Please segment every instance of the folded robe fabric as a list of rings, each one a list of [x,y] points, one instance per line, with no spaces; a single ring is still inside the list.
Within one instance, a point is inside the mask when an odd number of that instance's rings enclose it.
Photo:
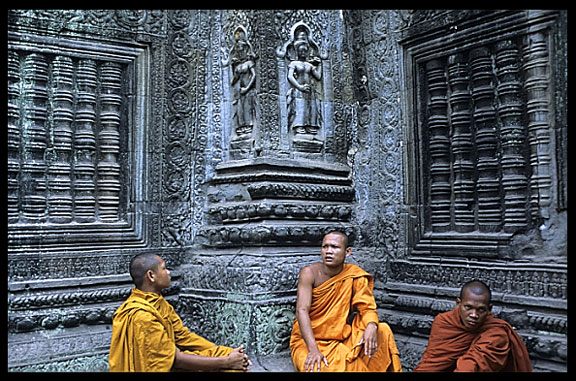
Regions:
[[[434,320],[432,326],[428,344],[421,361],[413,371],[423,371],[436,372],[440,371],[483,372],[531,372],[532,368],[527,349],[523,341],[510,324],[503,320],[496,318],[490,313],[481,327],[476,331],[468,331],[461,321],[457,307],[451,311],[439,314]]]
[[[378,324],[378,352],[370,358],[364,354],[364,346],[358,346],[368,322],[378,323],[378,318],[375,301],[372,293],[373,285],[373,277],[355,264],[344,264],[343,271],[317,287],[313,289],[311,306],[309,312],[313,333],[320,351],[327,359],[329,366],[321,365],[321,370],[337,372],[348,371],[401,371],[401,365],[398,352],[391,329],[385,322]],[[296,318],[293,325],[290,342],[291,354],[295,368],[299,371],[305,371],[304,364],[308,353],[308,349],[300,331],[299,324]],[[351,325],[346,322],[350,312],[357,311]]]
[[[131,295],[117,310],[113,316],[113,327],[109,358],[110,371],[127,372],[135,372],[170,371],[174,362],[176,347],[185,352],[198,355],[216,357],[227,356],[234,348],[219,346],[191,332],[186,328],[172,306],[160,295],[152,292],[144,292],[134,287]]]

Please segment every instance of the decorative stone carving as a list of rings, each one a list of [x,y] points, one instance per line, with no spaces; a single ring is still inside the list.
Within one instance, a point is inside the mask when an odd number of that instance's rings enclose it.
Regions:
[[[526,226],[528,222],[528,212],[525,206],[528,196],[525,191],[527,186],[527,177],[525,169],[524,148],[526,140],[526,131],[523,125],[522,114],[523,108],[521,90],[520,63],[519,49],[516,42],[512,40],[504,40],[496,45],[496,66],[498,78],[499,115],[502,122],[501,130],[502,158],[502,186],[505,193],[504,198],[504,231],[515,231]]]
[[[549,101],[547,97],[549,90],[548,84],[549,78],[548,36],[542,32],[537,32],[526,35],[524,41],[524,63],[523,67],[526,77],[524,86],[528,99],[526,104],[528,119],[528,139],[530,146],[530,162],[533,167],[530,183],[531,194],[530,198],[531,214],[533,218],[541,217],[546,219],[550,218],[550,211],[552,178],[550,172],[551,159],[550,148]]]
[[[224,66],[230,65],[231,75],[231,81],[230,85],[233,98],[232,103],[232,118],[233,134],[230,147],[232,157],[236,159],[246,157],[252,153],[254,144],[254,129],[256,122],[256,98],[254,89],[256,80],[255,60],[257,58],[249,41],[246,30],[243,26],[238,26],[234,32],[233,37],[233,45],[228,54],[228,58],[223,61]]]
[[[428,335],[434,315],[452,308],[461,284],[475,278],[486,280],[493,290],[496,315],[506,319],[516,326],[527,344],[536,369],[563,369],[565,338],[566,271],[564,246],[551,238],[558,230],[548,236],[551,220],[562,219],[565,212],[559,204],[555,215],[549,214],[553,185],[546,180],[551,172],[549,114],[553,96],[549,91],[551,57],[561,57],[562,53],[548,49],[559,16],[550,12],[416,11],[410,15],[399,11],[402,20],[400,44],[406,53],[406,77],[415,93],[406,92],[409,128],[406,137],[408,181],[422,186],[403,188],[409,200],[405,233],[407,250],[389,263],[389,275],[383,300],[394,307],[384,307],[384,312],[409,360],[405,365],[409,370],[418,363],[421,353],[417,348],[420,335]],[[534,35],[518,25],[539,25]],[[534,177],[535,173],[542,173],[542,182]],[[427,37],[434,31],[436,37]]]
[[[291,86],[286,95],[288,111],[288,125],[290,132],[292,146],[296,151],[313,152],[320,152],[323,146],[323,134],[321,130],[323,122],[321,100],[323,96],[322,85],[322,61],[327,58],[327,54],[321,54],[318,46],[314,40],[309,27],[304,22],[299,22],[292,27],[289,39],[276,54],[281,58],[285,58],[289,61],[287,75],[287,81]]]
[[[494,290],[495,313],[513,322],[526,342],[537,370],[564,370],[567,362],[566,171],[566,14],[558,11],[428,10],[302,10],[10,10],[8,20],[7,91],[8,326],[9,370],[101,370],[105,367],[111,316],[131,288],[127,267],[132,256],[143,251],[162,254],[172,271],[174,283],[167,296],[190,328],[221,344],[249,346],[249,353],[260,355],[286,351],[294,313],[298,272],[304,265],[319,260],[319,240],[328,229],[343,229],[354,237],[353,260],[375,275],[375,294],[381,319],[392,325],[406,371],[418,363],[435,314],[452,308],[460,283],[477,276],[488,281]],[[306,97],[294,84],[314,86],[316,98]]]
[[[350,203],[355,197],[351,186],[350,171],[346,166],[319,162],[304,163],[291,160],[261,159],[234,161],[218,165],[216,175],[212,181],[213,185],[209,190],[211,203],[207,208],[210,224],[202,228],[199,234],[205,245],[224,247],[234,246],[303,245],[318,245],[325,233],[337,227],[348,231],[355,237],[353,229],[347,223],[351,216]]]
[[[70,56],[56,55],[52,61],[48,56],[38,53],[25,54],[20,67],[17,51],[12,51],[13,63],[11,73],[17,78],[22,74],[23,81],[12,85],[11,110],[12,126],[17,126],[15,118],[21,119],[22,133],[11,130],[12,147],[22,147],[22,154],[17,164],[13,156],[11,169],[21,168],[19,190],[13,189],[16,183],[10,183],[12,197],[20,195],[21,201],[11,201],[11,218],[16,221],[18,215],[24,225],[47,222],[60,224],[77,223],[89,223],[97,221],[114,222],[120,219],[120,177],[122,170],[119,162],[120,148],[120,125],[122,100],[121,85],[122,65],[110,62],[99,63],[90,59],[80,59],[75,62]],[[53,101],[53,107],[48,107],[48,101]]]

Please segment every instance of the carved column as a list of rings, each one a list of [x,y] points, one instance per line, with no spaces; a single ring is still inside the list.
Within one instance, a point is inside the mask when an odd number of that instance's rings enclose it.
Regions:
[[[120,121],[120,107],[122,103],[122,98],[120,94],[122,72],[122,68],[119,64],[108,62],[103,64],[101,70],[100,119],[101,129],[99,136],[100,160],[97,165],[98,177],[98,199],[99,217],[105,221],[118,221],[119,195],[121,186],[119,177],[120,175],[120,165],[118,161],[120,150],[120,135],[119,131]]]
[[[96,146],[96,139],[94,131],[94,127],[96,120],[96,99],[97,69],[95,61],[91,60],[80,60],[77,73],[78,91],[77,95],[78,103],[76,114],[76,128],[74,136],[75,148],[74,182],[75,200],[75,219],[79,222],[91,222],[95,220],[96,207],[95,188],[95,183],[94,178],[96,170],[94,163]]]
[[[53,117],[54,122],[53,137],[54,160],[50,164],[48,171],[48,187],[49,191],[48,202],[48,213],[50,222],[63,223],[71,222],[73,217],[73,203],[71,191],[71,167],[72,139],[73,135],[72,124],[74,116],[73,105],[74,98],[73,89],[73,75],[74,69],[71,57],[57,56],[53,63],[53,100],[54,104]]]
[[[430,209],[432,230],[436,232],[450,231],[451,201],[450,168],[450,151],[449,126],[447,114],[448,103],[447,98],[447,82],[444,64],[441,60],[435,59],[426,63],[426,71],[428,82],[428,91],[429,95],[428,104],[429,116],[428,114],[429,147],[431,160],[430,167]]]
[[[44,222],[46,215],[46,180],[45,176],[46,168],[44,157],[48,141],[46,128],[47,116],[47,98],[48,64],[44,55],[33,53],[26,56],[23,63],[23,92],[24,112],[22,137],[23,143],[23,157],[21,173],[21,186],[22,198],[21,203],[22,217],[29,222]]]
[[[477,184],[478,200],[478,223],[480,231],[487,232],[496,232],[500,230],[502,222],[501,214],[497,151],[498,140],[497,136],[496,113],[494,106],[494,95],[492,61],[491,53],[487,47],[474,48],[470,53],[471,59],[470,65],[472,72],[471,76],[473,83],[472,94],[474,101],[474,109],[473,114],[476,127],[477,162],[478,178]]]
[[[521,95],[520,69],[519,64],[520,60],[518,48],[515,42],[510,40],[506,40],[496,44],[496,71],[498,78],[498,111],[501,121],[501,137],[502,155],[501,159],[502,175],[502,186],[504,193],[504,230],[508,232],[514,232],[527,225],[527,201],[526,192],[527,188],[526,165],[524,156],[526,135],[522,119],[523,105]]]
[[[453,130],[452,137],[453,170],[454,216],[455,230],[459,232],[469,232],[474,230],[474,168],[472,160],[472,140],[471,125],[472,119],[470,107],[471,103],[471,96],[468,87],[469,78],[467,57],[463,54],[457,54],[449,57],[448,71],[450,88],[451,121]]]

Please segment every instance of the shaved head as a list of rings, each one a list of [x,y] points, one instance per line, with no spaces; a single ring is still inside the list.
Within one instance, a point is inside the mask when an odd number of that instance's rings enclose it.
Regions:
[[[341,231],[335,230],[336,231],[331,231],[325,235],[333,234],[338,235],[340,235],[342,238],[343,236],[344,242],[343,243],[345,248],[349,247],[349,238],[347,234]]]
[[[140,288],[148,271],[151,270],[155,272],[157,271],[157,268],[160,263],[160,258],[157,254],[146,253],[144,254],[140,254],[133,257],[130,263],[130,274],[134,283],[136,287]]]
[[[488,295],[488,304],[490,304],[492,295],[489,287],[483,282],[479,280],[473,280],[464,284],[461,289],[460,294],[460,299],[463,299],[467,290],[475,295]]]

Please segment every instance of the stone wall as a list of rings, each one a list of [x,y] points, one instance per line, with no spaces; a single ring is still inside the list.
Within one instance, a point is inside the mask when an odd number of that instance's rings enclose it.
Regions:
[[[249,353],[264,355],[286,351],[293,319],[297,278],[301,266],[318,260],[321,237],[332,229],[343,229],[353,237],[353,260],[376,276],[375,291],[380,315],[395,331],[404,367],[410,371],[420,359],[434,315],[451,308],[462,282],[480,277],[493,287],[496,314],[511,321],[525,339],[536,370],[566,370],[567,294],[566,219],[567,215],[566,156],[566,13],[553,11],[185,10],[55,10],[9,11],[8,44],[8,364],[10,370],[106,370],[112,314],[132,289],[126,267],[132,255],[152,251],[162,256],[173,271],[173,286],[165,293],[189,327],[210,339],[226,345],[246,344]]]

